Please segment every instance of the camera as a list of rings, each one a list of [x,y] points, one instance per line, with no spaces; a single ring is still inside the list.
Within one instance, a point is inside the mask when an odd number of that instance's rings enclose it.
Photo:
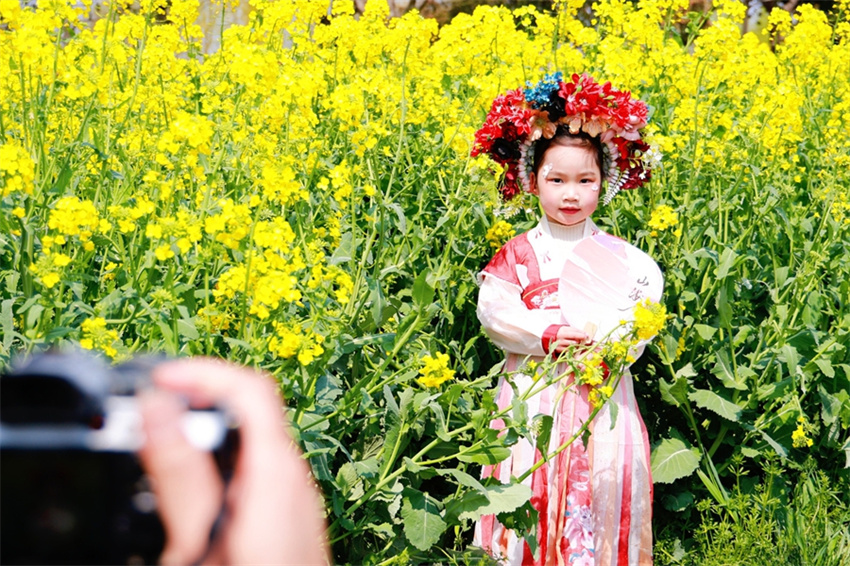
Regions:
[[[142,357],[113,367],[84,352],[45,352],[13,365],[0,381],[0,564],[155,564],[164,545],[164,534],[151,484],[141,468],[136,453],[144,442],[136,393],[151,385],[150,372],[164,358]],[[238,439],[226,413],[218,409],[194,410],[186,411],[181,425],[188,441],[198,449],[212,452],[225,480],[231,472]]]

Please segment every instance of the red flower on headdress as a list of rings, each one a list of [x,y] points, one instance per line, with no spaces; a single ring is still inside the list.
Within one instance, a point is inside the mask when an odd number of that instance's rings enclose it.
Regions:
[[[511,154],[506,156],[503,152],[492,153],[494,142],[501,140],[511,143],[521,139],[531,132],[535,111],[526,107],[523,93],[521,89],[516,89],[499,96],[494,100],[484,124],[476,133],[472,156],[476,156],[483,153],[489,153],[497,162],[504,164],[512,158],[518,157],[518,148],[516,155]]]
[[[559,124],[567,125],[570,132],[575,134],[582,131],[591,136],[600,137],[610,152],[611,168],[608,172],[609,190],[606,201],[618,191],[638,187],[649,180],[650,172],[641,157],[651,148],[641,138],[640,131],[647,123],[648,109],[645,103],[632,97],[630,91],[620,91],[613,88],[610,82],[598,83],[588,74],[573,74],[570,81],[563,81],[559,72],[546,77],[527,90],[517,89],[498,96],[494,101],[482,127],[476,132],[472,155],[488,154],[497,163],[507,166],[500,188],[503,198],[508,201],[522,190],[530,190],[528,183],[532,144],[541,137],[552,138]]]

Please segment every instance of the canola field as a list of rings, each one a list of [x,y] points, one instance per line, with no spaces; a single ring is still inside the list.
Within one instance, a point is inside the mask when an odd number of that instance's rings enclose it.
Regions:
[[[850,1],[839,0],[828,14],[804,3],[792,14],[775,8],[762,32],[741,34],[746,5],[734,0],[717,0],[709,13],[691,12],[682,0],[555,1],[552,9],[481,7],[442,26],[414,12],[391,19],[385,0],[370,0],[361,15],[348,0],[253,0],[249,24],[225,29],[218,52],[202,53],[197,1],[115,1],[92,27],[82,25],[76,2],[40,1],[36,10],[0,0],[0,368],[19,355],[72,343],[118,363],[142,352],[218,356],[263,369],[278,379],[300,442],[325,494],[333,552],[340,563],[468,562],[481,555],[468,548],[473,522],[484,513],[499,513],[524,529],[529,497],[520,484],[481,484],[479,466],[504,459],[511,438],[539,435],[546,425],[516,406],[506,438],[489,429],[500,352],[482,334],[475,315],[476,274],[505,240],[534,226],[539,213],[531,197],[499,202],[499,172],[485,156],[470,157],[474,136],[495,96],[557,71],[590,74],[647,101],[651,114],[646,138],[663,156],[648,188],[623,192],[593,217],[602,228],[639,246],[655,258],[665,273],[666,327],[632,369],[652,441],[659,564],[687,558],[687,534],[670,534],[677,524],[696,525],[709,504],[729,509],[746,475],[755,481],[814,468],[840,483],[850,453]],[[820,533],[827,557],[850,556],[850,539]],[[821,541],[800,522],[802,540]]]

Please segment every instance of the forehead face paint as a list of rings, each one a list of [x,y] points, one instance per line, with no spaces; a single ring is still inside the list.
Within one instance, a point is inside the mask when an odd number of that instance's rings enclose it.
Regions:
[[[541,172],[541,176],[542,178],[546,178],[551,170],[553,166],[551,163],[547,163],[542,167]]]

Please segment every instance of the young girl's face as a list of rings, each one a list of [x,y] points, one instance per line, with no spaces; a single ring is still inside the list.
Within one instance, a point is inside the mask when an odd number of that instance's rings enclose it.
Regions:
[[[553,144],[545,152],[538,171],[529,177],[533,194],[538,195],[542,207],[549,221],[568,226],[579,224],[589,217],[597,209],[601,180],[601,171],[595,160],[594,149],[577,146]]]

